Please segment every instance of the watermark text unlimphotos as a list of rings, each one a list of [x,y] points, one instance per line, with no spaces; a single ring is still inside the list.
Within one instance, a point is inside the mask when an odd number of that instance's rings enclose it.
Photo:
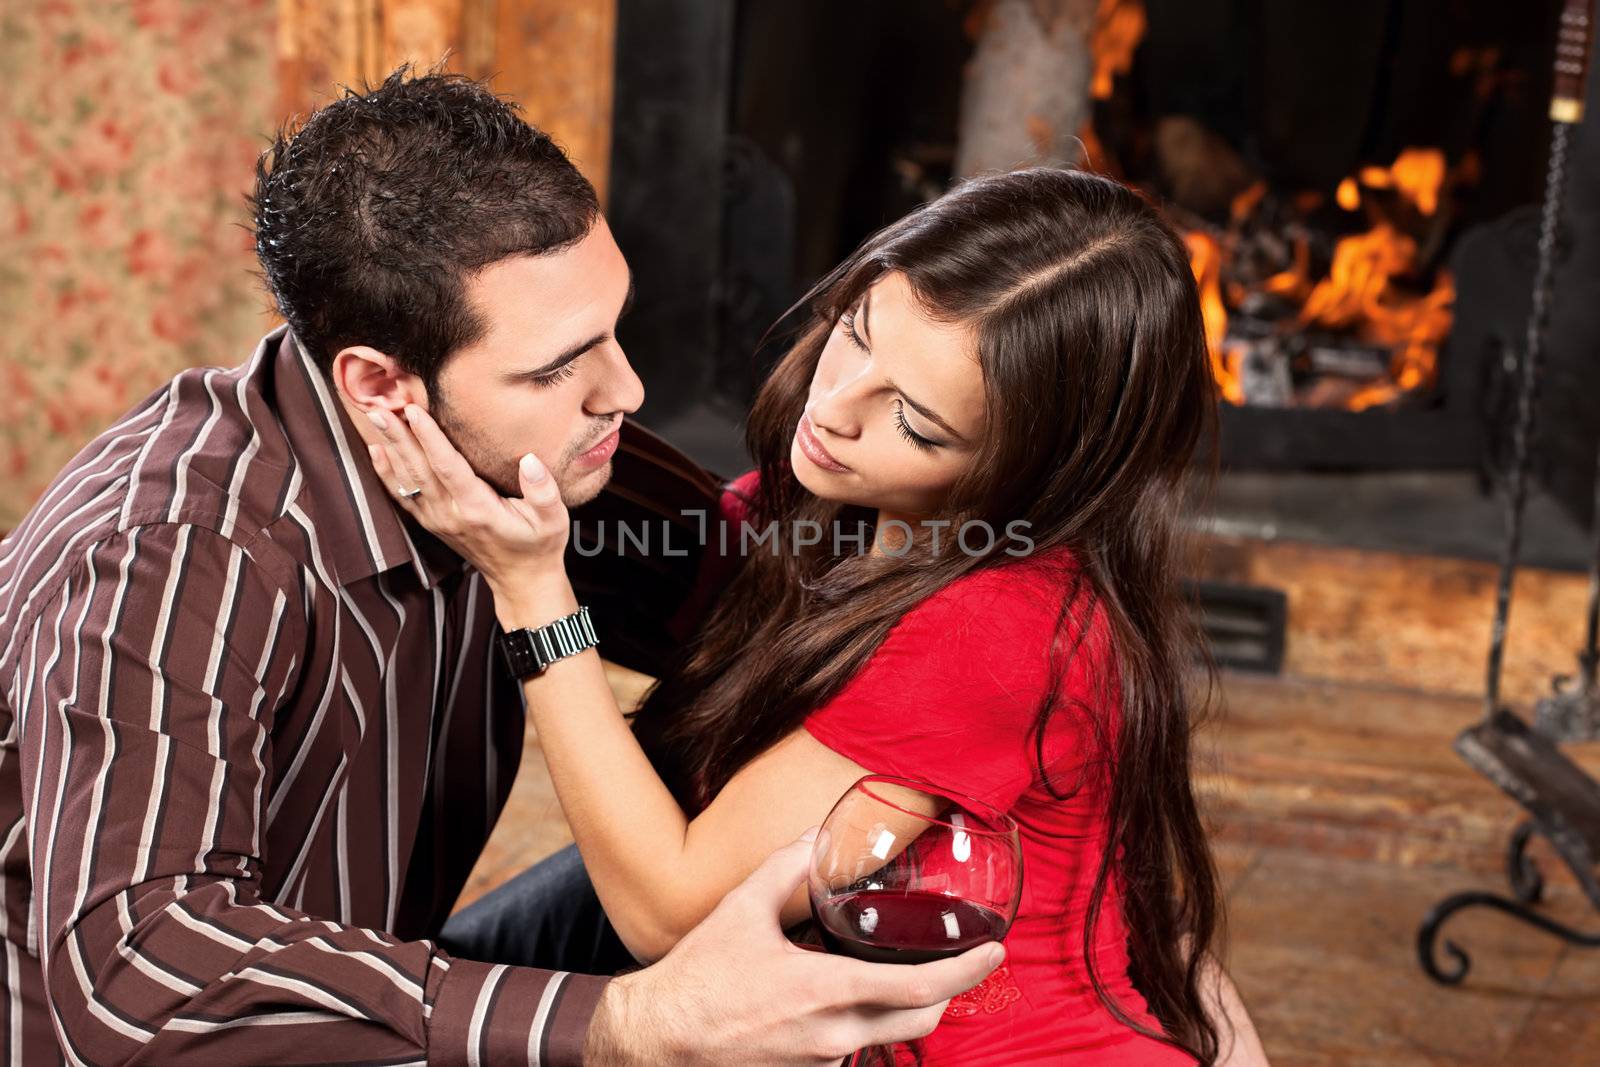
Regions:
[[[688,556],[691,549],[707,548],[714,542],[722,556],[766,551],[774,555],[828,544],[836,557],[852,549],[860,556],[876,552],[896,558],[907,554],[921,542],[933,554],[954,550],[969,556],[987,556],[998,550],[1017,558],[1032,554],[1035,543],[1027,533],[1031,523],[1015,519],[998,532],[990,523],[975,519],[956,526],[949,520],[923,519],[915,523],[890,518],[873,529],[864,520],[851,525],[835,521],[829,530],[815,520],[794,520],[785,539],[780,522],[774,521],[758,526],[747,521],[712,520],[706,511],[693,509],[678,512],[689,524],[678,524],[666,519],[645,522],[572,520],[571,545],[580,556],[593,557],[608,551],[637,555]]]

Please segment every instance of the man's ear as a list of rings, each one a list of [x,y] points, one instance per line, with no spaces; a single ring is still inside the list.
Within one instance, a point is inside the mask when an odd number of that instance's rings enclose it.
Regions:
[[[393,357],[369,346],[349,346],[338,352],[332,362],[332,380],[337,391],[348,405],[360,412],[376,410],[400,413],[410,402],[427,409],[427,391],[419,377],[403,369]]]

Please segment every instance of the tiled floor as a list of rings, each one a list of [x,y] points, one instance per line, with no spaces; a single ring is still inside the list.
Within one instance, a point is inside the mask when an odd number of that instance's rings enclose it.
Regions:
[[[1472,969],[1462,985],[1447,989],[1424,976],[1417,959],[1416,930],[1426,912],[1445,895],[1470,888],[1504,893],[1503,848],[1519,809],[1454,755],[1449,742],[1482,713],[1480,701],[1401,692],[1227,677],[1227,712],[1210,734],[1216,771],[1203,779],[1228,885],[1232,937],[1229,965],[1278,1067],[1500,1067],[1591,1067],[1600,1063],[1600,950],[1572,949],[1495,911],[1460,912],[1441,932],[1472,956]],[[1582,929],[1600,930],[1600,920],[1544,841],[1530,846],[1547,878],[1546,912]],[[1600,773],[1600,745],[1573,749],[1590,773]]]
[[[1473,957],[1473,971],[1457,988],[1440,987],[1425,976],[1417,963],[1415,941],[1419,920],[1440,897],[1461,889],[1503,890],[1502,859],[1505,835],[1517,819],[1514,806],[1455,757],[1449,741],[1479,714],[1478,702],[1400,692],[1231,676],[1224,679],[1226,713],[1207,730],[1200,782],[1206,797],[1231,913],[1228,964],[1277,1067],[1585,1067],[1600,1065],[1600,950],[1570,949],[1497,913],[1463,912],[1444,931]],[[571,840],[543,769],[536,738],[530,736],[513,799],[468,889],[474,895]],[[1531,853],[1543,859],[1549,913],[1588,929],[1600,929],[1600,922],[1540,841]],[[641,680],[618,671],[612,681],[626,700]],[[1578,756],[1594,772],[1600,772],[1600,746],[1587,746]]]

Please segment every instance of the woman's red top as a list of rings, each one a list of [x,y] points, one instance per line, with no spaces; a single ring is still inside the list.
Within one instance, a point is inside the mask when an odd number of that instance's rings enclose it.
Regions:
[[[1195,1059],[1116,1020],[1092,990],[1083,957],[1083,938],[1092,889],[1106,842],[1110,746],[1121,708],[1108,626],[1083,582],[1058,650],[1077,642],[1062,680],[1061,698],[1044,737],[1044,764],[1063,800],[1045,789],[1033,729],[1046,687],[1057,617],[1075,568],[1070,556],[1020,557],[953,582],[902,617],[862,669],[833,699],[810,715],[804,727],[821,743],[872,772],[919,779],[976,797],[1009,813],[1019,824],[1025,876],[1018,916],[1005,941],[1008,960],[982,984],[952,1001],[939,1027],[916,1048],[896,1047],[896,1063],[934,1067],[1013,1067],[1026,1064],[1078,1064],[1111,1067],[1192,1067]],[[1104,899],[1094,941],[1096,968],[1104,986],[1129,1016],[1156,1033],[1162,1030],[1128,976],[1127,930],[1115,877]],[[736,480],[722,498],[723,518],[738,527],[755,486],[756,470]]]

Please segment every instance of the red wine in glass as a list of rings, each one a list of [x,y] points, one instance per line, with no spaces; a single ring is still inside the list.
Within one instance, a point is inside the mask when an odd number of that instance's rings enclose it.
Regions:
[[[985,942],[1003,939],[1015,917],[1022,886],[1022,861],[1017,825],[1007,814],[977,799],[924,782],[873,774],[859,780],[832,808],[815,841],[807,880],[811,906],[824,946],[831,952],[877,963],[920,963],[955,955]]]
[[[869,890],[832,897],[813,908],[823,943],[829,951],[874,963],[922,963],[953,956],[980,944],[1003,938],[1009,923],[1000,913],[979,904],[940,894],[916,891]]]

